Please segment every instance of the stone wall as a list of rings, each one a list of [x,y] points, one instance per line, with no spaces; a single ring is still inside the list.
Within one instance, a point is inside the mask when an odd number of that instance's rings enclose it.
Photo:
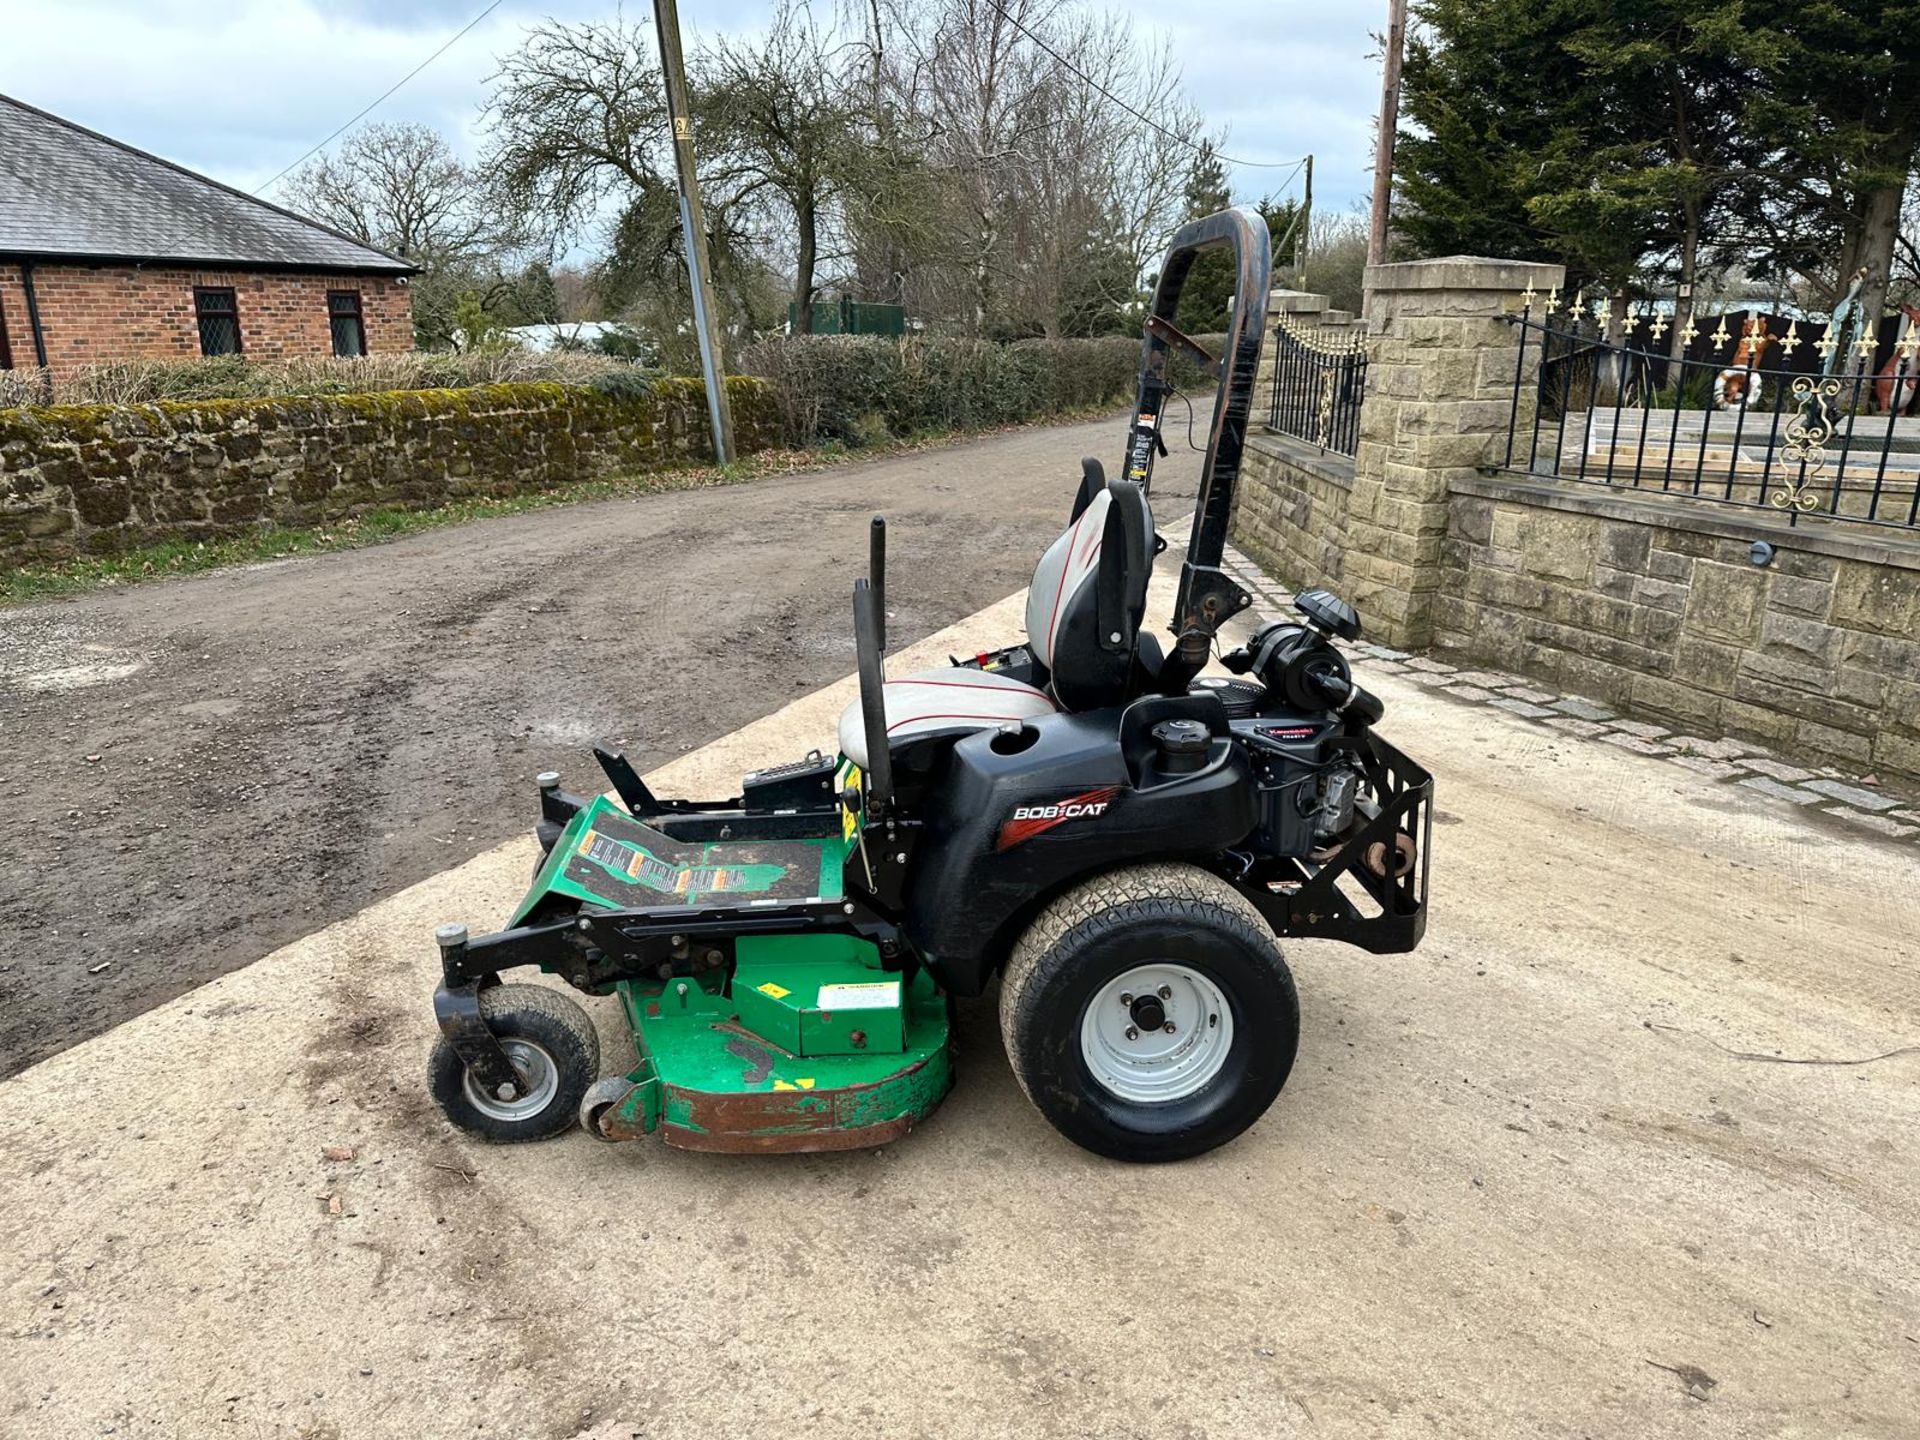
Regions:
[[[1347,554],[1347,512],[1353,480],[1353,459],[1265,429],[1254,429],[1247,437],[1230,532],[1233,542],[1267,572],[1296,589],[1339,585],[1345,577]]]
[[[161,540],[211,538],[258,526],[331,521],[385,506],[426,507],[463,497],[513,495],[611,475],[707,462],[711,457],[703,388],[698,381],[664,380],[646,397],[624,398],[553,384],[494,385],[469,389],[119,406],[51,406],[0,410],[0,565],[55,561],[80,553],[110,553]],[[728,379],[739,449],[749,451],[770,445],[779,427],[767,386],[751,377]]]
[[[1354,459],[1267,429],[1276,365],[1276,345],[1269,333],[1256,374],[1254,400],[1230,529],[1231,541],[1266,570],[1296,588],[1335,583],[1345,573],[1346,519],[1354,467]],[[1268,294],[1268,320],[1315,328],[1345,330],[1353,324],[1352,315],[1329,308],[1326,295],[1277,288]]]
[[[1835,762],[1914,782],[1920,773],[1920,540],[1816,521],[1797,526],[1698,504],[1504,476],[1471,476],[1454,481],[1434,620],[1437,651],[1519,672],[1696,733],[1733,735],[1820,763]],[[1751,552],[1756,539],[1775,546],[1770,563],[1756,566]]]
[[[1333,584],[1360,609],[1369,636],[1406,648],[1434,648],[1460,664],[1494,666],[1696,734],[1746,739],[1798,758],[1920,783],[1920,536],[1808,516],[1795,526],[1774,512],[1496,472],[1511,418],[1529,425],[1534,356],[1523,356],[1510,324],[1525,287],[1543,293],[1563,282],[1559,268],[1456,256],[1368,269],[1369,374],[1357,455],[1348,472],[1313,448],[1259,431],[1250,441],[1233,536],[1242,549],[1288,585]],[[1773,547],[1767,565],[1753,563],[1756,540]]]

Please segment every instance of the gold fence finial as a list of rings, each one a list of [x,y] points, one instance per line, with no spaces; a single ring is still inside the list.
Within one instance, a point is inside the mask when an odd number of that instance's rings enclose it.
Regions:
[[[1803,342],[1798,335],[1797,326],[1797,319],[1790,320],[1788,331],[1780,342],[1781,348],[1784,356],[1791,359],[1793,353]]]
[[[1726,321],[1724,314],[1719,318],[1716,330],[1708,337],[1716,352],[1725,348],[1732,337],[1726,326]]]

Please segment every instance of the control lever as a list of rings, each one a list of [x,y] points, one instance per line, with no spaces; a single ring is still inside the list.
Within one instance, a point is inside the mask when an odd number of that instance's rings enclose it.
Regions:
[[[854,581],[854,612],[857,664],[864,733],[867,745],[865,792],[869,818],[878,818],[886,812],[893,795],[893,782],[884,695],[884,675],[882,649],[879,638],[883,624],[874,592],[867,580]]]
[[[869,581],[877,618],[878,633],[876,639],[879,650],[884,654],[886,647],[886,605],[885,582],[886,554],[886,521],[883,515],[875,514],[872,519],[870,530]]]

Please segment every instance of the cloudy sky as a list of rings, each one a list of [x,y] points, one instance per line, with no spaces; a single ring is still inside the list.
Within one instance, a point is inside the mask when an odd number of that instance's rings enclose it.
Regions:
[[[260,186],[414,67],[484,7],[486,0],[70,0],[0,0],[0,91],[245,189]],[[1213,126],[1228,129],[1227,152],[1251,160],[1291,160],[1311,150],[1316,157],[1316,209],[1342,211],[1366,195],[1370,181],[1372,116],[1378,101],[1378,63],[1371,31],[1383,25],[1385,5],[1338,0],[1200,0],[1174,5],[1108,0],[1172,42],[1190,93]],[[497,56],[512,50],[525,26],[547,16],[565,20],[610,17],[616,0],[504,0],[497,10],[369,117],[418,121],[441,128],[465,154],[477,148],[476,114]],[[759,27],[768,0],[681,0],[682,25],[689,35]],[[1237,199],[1255,199],[1286,177],[1288,171],[1245,169],[1236,174]],[[645,0],[629,0],[628,17],[647,19]]]

